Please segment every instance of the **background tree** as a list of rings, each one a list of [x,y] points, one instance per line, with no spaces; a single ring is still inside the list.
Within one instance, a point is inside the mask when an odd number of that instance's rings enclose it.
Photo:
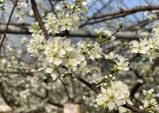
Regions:
[[[0,69],[1,81],[0,87],[2,100],[12,108],[12,112],[17,113],[44,113],[63,112],[63,108],[66,103],[71,103],[81,105],[81,112],[89,112],[93,113],[100,112],[110,112],[115,113],[122,112],[136,112],[145,113],[150,112],[155,113],[159,111],[158,105],[157,101],[158,101],[157,87],[158,83],[158,45],[159,41],[158,36],[158,1],[152,0],[133,1],[123,0],[94,0],[90,1],[86,0],[72,0],[74,1],[66,0],[47,0],[42,1],[34,0],[7,0],[5,1],[1,0],[1,12],[1,29],[1,41],[0,45],[1,51],[0,59],[1,63]],[[129,40],[141,38],[139,41],[131,41]],[[22,34],[24,35],[18,35],[15,33]]]

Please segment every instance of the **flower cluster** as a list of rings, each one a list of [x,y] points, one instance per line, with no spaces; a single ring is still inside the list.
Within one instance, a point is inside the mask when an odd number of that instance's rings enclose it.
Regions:
[[[71,45],[71,40],[64,37],[56,37],[53,39],[49,39],[44,46],[44,54],[46,55],[44,63],[45,72],[50,73],[54,80],[60,75],[63,74],[71,73],[72,71],[76,71],[82,73],[87,73],[90,71],[87,66],[87,61],[85,60],[89,58],[92,59],[92,60],[101,58],[102,49],[100,47],[98,43],[92,44],[87,44],[84,42],[78,42],[76,46],[72,44]],[[88,47],[92,46],[91,47],[91,48]],[[88,45],[90,46],[85,46]]]
[[[109,59],[115,61],[116,64],[114,68],[113,67],[113,72],[119,72],[117,73],[124,71],[128,71],[129,69],[129,63],[128,59],[127,59],[120,55],[116,54],[115,54],[112,52],[111,52],[107,55],[105,55],[105,59]]]
[[[88,43],[84,41],[79,41],[77,44],[77,50],[78,52],[87,56],[92,60],[102,58],[102,48],[101,48],[99,43],[96,42],[93,44],[89,42]]]
[[[99,43],[88,43],[83,41],[79,42],[78,42],[76,46],[72,44],[71,45],[71,40],[64,37],[56,37],[52,39],[50,39],[46,41],[43,34],[41,29],[39,27],[37,22],[32,24],[32,28],[29,30],[32,34],[32,38],[29,42],[27,46],[27,51],[33,55],[40,52],[42,50],[45,56],[45,60],[43,64],[43,68],[42,68],[38,70],[45,69],[46,73],[50,73],[54,81],[59,75],[71,73],[72,71],[76,71],[82,73],[88,73],[90,70],[88,68],[86,59],[90,59],[93,60],[97,59],[102,58],[102,48],[101,48]],[[58,33],[64,30],[74,30],[78,28],[79,22],[80,20],[87,19],[83,17],[87,13],[87,8],[86,3],[89,2],[85,0],[79,1],[75,0],[74,2],[76,2],[73,4],[64,2],[64,1],[61,2],[61,6],[56,7],[57,12],[53,14],[51,13],[48,14],[45,20],[43,20],[44,24],[45,27],[48,33]]]
[[[25,2],[18,2],[17,5],[16,13],[17,11],[16,16],[17,17],[19,22],[22,22],[23,21],[23,17],[26,16],[26,10],[29,5]]]
[[[120,81],[114,81],[116,82],[111,82],[111,86],[106,88],[101,87],[101,93],[98,95],[96,100],[97,104],[109,109],[109,111],[113,110],[115,107],[123,105],[126,103],[128,103],[132,105],[132,103],[129,98],[130,94],[129,90],[128,89],[127,85]]]
[[[85,57],[84,56],[80,54],[74,48],[72,44],[71,46],[71,40],[69,39],[64,38],[60,37],[57,37],[53,39],[54,40],[50,39],[48,40],[45,46],[45,50],[44,52],[46,56],[45,63],[44,62],[45,71],[48,73],[50,73],[54,80],[55,79],[61,74],[64,74],[64,71],[66,74],[66,72],[70,73],[71,71],[75,71],[77,70],[77,66],[82,62],[85,61]]]
[[[136,40],[132,42],[133,48],[131,52],[133,53],[146,54],[147,54],[150,59],[151,63],[153,61],[151,60],[159,56],[158,49],[159,51],[159,44],[158,46],[159,40],[159,38],[156,36],[152,37],[154,38],[150,38],[146,39],[148,38],[140,39],[140,42],[136,41]]]
[[[73,2],[75,2],[74,4],[68,3],[67,3],[64,1],[61,2],[61,6],[56,7],[56,10],[57,14],[48,13],[48,14],[45,20],[42,20],[45,22],[45,26],[48,31],[48,33],[53,33],[51,34],[58,33],[67,29],[68,30],[75,30],[77,29],[79,25],[79,21],[82,20],[86,19],[85,14],[87,13],[88,9],[86,5],[88,1],[84,0],[80,1],[76,0]]]
[[[151,113],[158,113],[159,111],[159,105],[156,99],[156,97],[159,97],[159,93],[157,94],[153,94],[154,90],[155,89],[150,89],[149,91],[143,90],[143,95],[144,93],[145,98],[143,106],[139,106],[140,109],[143,109]]]
[[[39,52],[37,51],[44,50],[44,44],[46,41],[41,29],[39,28],[38,23],[37,21],[36,23],[34,23],[33,22],[32,27],[29,31],[32,33],[32,37],[34,38],[30,39],[30,40],[28,44],[27,43],[27,48],[28,52],[32,54],[33,56],[33,54],[37,54]]]

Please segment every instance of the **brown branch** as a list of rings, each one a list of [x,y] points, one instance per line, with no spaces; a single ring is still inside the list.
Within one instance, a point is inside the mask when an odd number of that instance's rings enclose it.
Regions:
[[[127,14],[128,13],[124,14],[115,15],[111,17],[100,20],[92,22],[87,22],[83,24],[82,24],[79,26],[80,28],[85,26],[86,25],[90,25],[98,23],[103,22],[107,20],[109,20],[120,17],[123,17],[127,15]]]
[[[51,104],[60,108],[61,108],[65,107],[61,104],[53,102],[50,100],[46,101],[50,104]]]
[[[102,15],[93,17],[88,17],[88,21],[80,25],[80,27],[84,27],[86,25],[90,25],[106,21],[106,20],[110,20],[116,18],[122,17],[138,12],[145,11],[158,10],[159,8],[159,6],[138,6],[140,7],[131,8],[133,9],[128,9],[124,10],[122,9],[119,11],[112,13]],[[90,20],[94,20],[92,19],[101,19],[96,21],[91,22],[87,22]],[[105,18],[106,17],[108,18]]]
[[[149,112],[142,110],[138,108],[131,106],[133,105],[126,104],[122,106],[126,108],[127,108],[135,112],[140,113],[149,113]]]
[[[68,97],[68,100],[71,100],[71,97],[70,97],[66,87],[65,85],[66,85],[59,76],[59,79],[63,85],[66,93]]]
[[[130,92],[130,97],[132,97],[133,98],[136,92],[144,83],[138,82],[132,87],[132,88]]]
[[[10,21],[14,11],[17,5],[18,1],[19,0],[16,0],[14,4],[13,8],[9,17],[5,31],[1,42],[0,45],[0,52],[1,54],[1,49],[4,41],[6,37],[6,35]]]
[[[96,85],[91,84],[82,78],[74,72],[72,72],[75,76],[75,78],[87,86],[91,89],[98,94],[102,92],[95,86]]]
[[[124,9],[119,9],[121,10],[113,13],[111,13],[98,16],[90,17],[89,16],[88,20],[94,19],[105,18],[103,17],[113,16],[125,13],[128,15],[131,14],[142,11],[148,11],[155,10],[159,10],[159,6],[139,6],[134,8],[123,10]]]
[[[152,19],[147,19],[140,21],[134,25],[127,27],[124,28],[124,32],[125,31],[131,30],[132,31],[137,29],[134,27],[139,26],[140,26],[140,28],[144,27],[145,26],[151,22],[152,22],[158,19],[159,18],[153,18],[155,19],[150,20]]]
[[[14,71],[2,71],[0,70],[1,75],[2,73],[5,74],[5,73],[8,74],[25,74],[33,76],[34,74],[31,72],[26,72]]]
[[[130,60],[129,61],[129,65],[127,66],[130,66],[131,62],[137,58],[137,57],[141,57],[140,53],[138,53]]]
[[[5,95],[4,89],[5,90],[2,84],[2,81],[0,84],[0,92],[2,97],[7,105],[8,105],[12,108],[13,108],[13,104],[10,100],[9,102],[7,98]]]
[[[36,0],[31,0],[32,7],[32,11],[33,9],[35,19],[38,23],[44,34],[46,40],[50,39],[49,38],[49,37],[43,23],[38,10],[37,5],[35,1]]]

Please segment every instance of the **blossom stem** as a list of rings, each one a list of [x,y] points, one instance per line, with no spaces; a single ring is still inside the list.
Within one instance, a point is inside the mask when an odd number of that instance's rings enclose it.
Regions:
[[[102,41],[96,41],[101,44],[105,42],[110,39],[112,39],[110,38],[116,34],[116,33],[120,31],[120,29],[124,26],[120,26],[113,34],[104,40]]]
[[[129,65],[127,66],[130,66],[130,64],[135,58],[140,57],[142,56],[138,53],[129,61]]]

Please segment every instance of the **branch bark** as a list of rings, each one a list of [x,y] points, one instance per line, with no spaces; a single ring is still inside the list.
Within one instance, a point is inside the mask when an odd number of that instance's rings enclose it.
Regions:
[[[105,14],[98,16],[88,17],[87,19],[89,20],[84,23],[80,25],[80,27],[84,27],[85,25],[89,25],[98,23],[103,22],[107,20],[111,20],[112,19],[126,16],[134,13],[144,11],[159,10],[159,6],[140,6],[133,8],[129,9],[125,9],[124,11],[124,9],[120,9],[119,11],[112,13]],[[94,20],[96,21],[90,22],[88,21],[90,20]],[[99,20],[95,20],[97,19],[101,19]]]
[[[38,23],[44,34],[46,40],[50,39],[49,38],[49,37],[43,23],[38,10],[37,5],[35,1],[36,0],[31,0],[32,7],[32,11],[33,9],[35,19]]]
[[[110,13],[98,16],[90,17],[88,17],[88,20],[97,19],[106,17],[111,16],[113,16],[121,14],[125,14],[126,12],[126,15],[129,15],[137,12],[144,11],[158,10],[159,10],[159,6],[140,6],[133,8],[124,10],[122,9],[116,12],[112,13]]]

